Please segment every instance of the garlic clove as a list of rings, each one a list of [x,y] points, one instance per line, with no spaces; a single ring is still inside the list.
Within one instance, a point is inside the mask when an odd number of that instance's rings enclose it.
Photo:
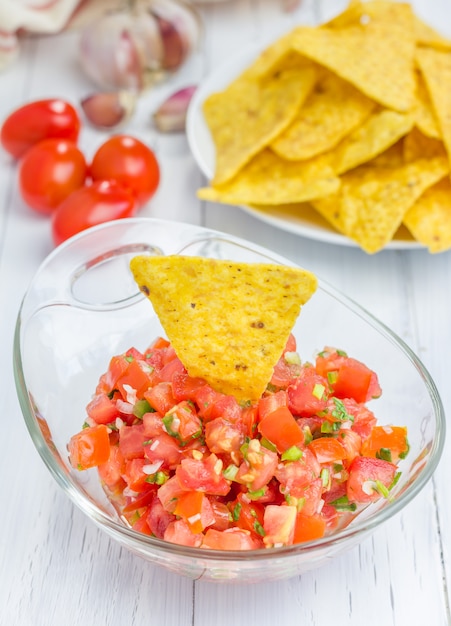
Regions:
[[[116,127],[128,120],[134,112],[136,104],[137,97],[136,93],[128,91],[120,91],[116,92],[102,92],[93,94],[85,98],[81,102],[81,106],[86,117],[91,124],[96,127],[102,129],[111,129]]]
[[[180,67],[198,45],[201,37],[202,25],[199,13],[195,8],[179,0],[152,0],[149,6],[149,10],[157,20],[159,25],[164,48],[164,52],[163,67],[169,71],[173,71]]]
[[[167,133],[172,132],[181,132],[185,130],[187,111],[192,97],[197,87],[195,86],[189,86],[175,92],[164,101],[153,115],[154,124],[159,131]]]

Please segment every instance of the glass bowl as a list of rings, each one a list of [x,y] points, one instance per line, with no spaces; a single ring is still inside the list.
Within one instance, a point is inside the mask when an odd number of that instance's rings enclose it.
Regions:
[[[301,358],[309,360],[326,345],[342,348],[377,372],[383,392],[382,397],[369,403],[380,423],[404,425],[408,427],[410,452],[400,463],[401,477],[393,490],[391,500],[382,499],[362,511],[349,526],[328,537],[294,546],[240,552],[208,550],[177,545],[141,534],[126,526],[104,494],[95,469],[82,472],[73,469],[68,461],[67,444],[71,436],[80,430],[85,418],[85,410],[101,374],[106,370],[111,356],[124,352],[131,346],[143,349],[157,336],[164,333],[148,301],[139,291],[129,269],[129,261],[136,253],[180,254],[240,260],[294,264],[267,250],[229,235],[195,226],[146,218],[132,218],[109,223],[83,232],[56,248],[41,265],[24,297],[18,316],[14,344],[14,364],[17,393],[29,433],[46,466],[71,500],[96,524],[123,546],[154,563],[192,578],[219,581],[257,582],[294,576],[320,565],[357,544],[381,524],[401,510],[424,487],[437,465],[444,445],[445,421],[442,404],[433,381],[423,365],[402,340],[356,304],[322,281],[316,293],[303,308],[294,329]]]

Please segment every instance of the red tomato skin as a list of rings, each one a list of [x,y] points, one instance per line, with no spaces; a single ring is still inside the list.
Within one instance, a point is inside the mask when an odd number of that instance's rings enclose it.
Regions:
[[[67,197],[63,201],[52,214],[52,234],[55,245],[58,245],[70,237],[88,228],[113,220],[131,217],[136,213],[136,202],[130,191],[122,187],[114,181],[98,181],[89,186],[84,186],[76,190]]]
[[[62,139],[47,139],[35,145],[27,151],[19,166],[19,188],[23,199],[29,207],[42,214],[49,215],[74,191],[84,185],[87,173],[87,167],[84,155],[74,142]]]
[[[46,139],[54,138],[65,139],[75,143],[78,139],[80,128],[80,120],[77,112],[71,104],[61,99],[45,99],[28,103],[12,112],[5,120],[0,131],[0,142],[4,149],[15,158],[20,158],[34,145]]]
[[[126,135],[117,135],[110,138],[98,148],[91,162],[90,173],[93,180],[114,180],[131,191],[135,197],[139,206],[146,204],[157,190],[160,179],[160,171],[158,162],[152,150],[136,138]]]

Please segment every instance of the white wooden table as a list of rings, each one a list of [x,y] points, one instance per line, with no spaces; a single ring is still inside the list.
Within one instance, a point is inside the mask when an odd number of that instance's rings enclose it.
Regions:
[[[27,209],[18,194],[16,167],[3,152],[0,156],[0,370],[1,374],[0,415],[3,424],[0,448],[0,475],[3,509],[0,518],[0,623],[9,626],[168,626],[291,625],[439,626],[450,625],[451,553],[451,490],[449,484],[451,445],[447,445],[438,470],[420,496],[361,545],[318,570],[290,580],[244,587],[194,582],[158,568],[124,551],[105,536],[65,497],[44,466],[27,433],[16,396],[11,365],[14,324],[22,296],[37,267],[53,247],[48,220]],[[358,301],[400,335],[420,356],[437,382],[446,410],[451,413],[449,349],[451,345],[451,253],[431,256],[424,250],[388,250],[370,257],[354,247],[327,244],[276,229],[237,208],[206,205],[196,199],[195,191],[205,181],[192,157],[184,135],[157,135],[148,121],[156,105],[176,87],[196,83],[239,48],[282,31],[300,22],[315,24],[344,8],[343,0],[307,0],[293,13],[284,13],[277,0],[237,0],[200,7],[206,27],[203,45],[180,74],[142,100],[138,113],[124,130],[145,140],[156,150],[163,171],[159,192],[141,214],[209,226],[255,241],[299,262]],[[78,33],[28,39],[17,62],[0,75],[0,120],[22,103],[42,97],[61,96],[75,103],[94,89],[76,65]],[[451,0],[415,0],[416,12],[446,35],[451,36]],[[80,144],[90,156],[106,135],[84,126]]]

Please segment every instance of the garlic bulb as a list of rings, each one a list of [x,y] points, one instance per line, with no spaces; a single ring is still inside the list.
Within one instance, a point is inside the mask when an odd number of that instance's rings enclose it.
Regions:
[[[104,15],[82,30],[79,49],[81,65],[88,76],[98,85],[106,90],[122,89],[140,91],[160,80],[169,72],[177,70],[186,60],[198,43],[201,32],[200,18],[193,6],[184,3],[180,0],[134,0],[128,9],[120,10]]]

